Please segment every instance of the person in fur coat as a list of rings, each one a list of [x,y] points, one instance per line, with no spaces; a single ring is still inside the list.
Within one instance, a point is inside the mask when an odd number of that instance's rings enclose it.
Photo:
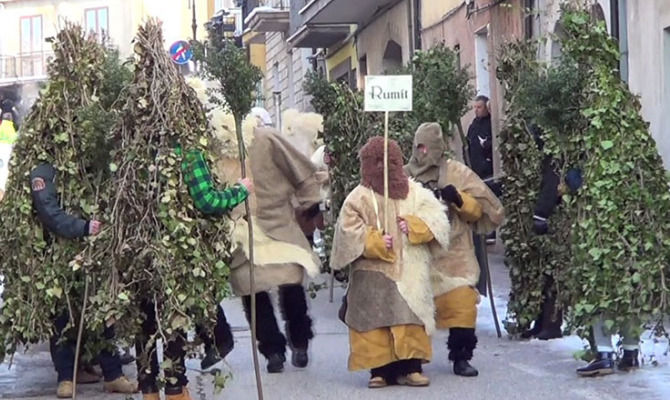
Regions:
[[[461,376],[478,376],[478,371],[469,364],[478,340],[475,333],[477,310],[480,295],[476,288],[480,273],[480,268],[475,255],[472,232],[483,233],[491,232],[502,223],[504,216],[502,204],[488,187],[470,168],[459,162],[446,157],[447,147],[444,141],[440,125],[436,123],[424,123],[418,129],[415,135],[411,160],[405,169],[410,176],[430,190],[450,208],[449,218],[451,225],[450,247],[446,250],[435,248],[431,281],[437,313],[436,317],[438,329],[450,329],[448,343],[449,359],[454,362],[454,373]]]
[[[389,204],[388,211],[389,231],[383,232],[384,211],[384,138],[373,136],[360,151],[361,171],[361,182],[347,197],[341,209],[336,227],[330,264],[335,271],[351,265],[350,282],[345,300],[346,308],[343,319],[349,328],[350,352],[348,366],[351,371],[371,369],[370,388],[380,388],[392,384],[415,386],[427,386],[430,380],[422,374],[422,363],[428,362],[433,354],[429,335],[435,330],[434,307],[430,285],[431,246],[447,249],[449,241],[449,223],[445,208],[430,192],[408,178],[403,171],[403,159],[401,150],[395,141],[389,141]]]
[[[274,373],[283,372],[287,343],[292,351],[292,365],[302,369],[308,365],[308,345],[313,336],[303,282],[306,273],[312,277],[320,273],[320,260],[312,249],[301,226],[320,217],[320,184],[316,175],[316,168],[307,157],[290,144],[284,136],[272,127],[262,126],[263,122],[259,119],[259,126],[254,130],[249,152],[249,166],[254,179],[255,193],[251,196],[254,238],[254,253],[255,293],[251,292],[249,277],[250,273],[248,231],[248,223],[243,217],[235,221],[233,240],[237,247],[233,253],[230,282],[234,292],[242,298],[246,317],[250,319],[252,294],[256,296],[257,329],[260,352],[267,358],[267,372]],[[279,330],[269,292],[278,289],[279,304],[285,324],[286,336]]]

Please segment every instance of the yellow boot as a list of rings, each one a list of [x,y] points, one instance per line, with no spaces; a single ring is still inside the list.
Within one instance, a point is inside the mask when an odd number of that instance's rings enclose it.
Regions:
[[[160,400],[160,395],[157,393],[150,393],[146,394],[143,394],[143,400]]]
[[[57,393],[57,397],[60,398],[71,398],[73,393],[73,382],[71,381],[63,381],[58,383]]]
[[[117,393],[130,394],[138,392],[138,384],[129,380],[124,376],[122,376],[112,381],[104,382],[104,391],[111,393]]]
[[[192,400],[192,398],[190,397],[188,389],[186,387],[182,387],[182,391],[180,394],[166,395],[166,400]]]

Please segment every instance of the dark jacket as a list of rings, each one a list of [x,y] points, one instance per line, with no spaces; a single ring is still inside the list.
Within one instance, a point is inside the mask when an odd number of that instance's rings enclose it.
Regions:
[[[38,218],[46,230],[58,236],[69,239],[81,238],[88,235],[89,229],[89,221],[77,217],[66,213],[60,206],[59,196],[54,182],[56,171],[52,165],[43,162],[30,172],[31,191],[33,204]],[[34,184],[35,178],[43,178],[45,185],[44,189],[38,190]]]
[[[489,116],[481,118],[475,118],[469,128],[467,136],[469,151],[470,168],[482,179],[486,179],[493,176],[492,145],[492,136],[491,117]]]

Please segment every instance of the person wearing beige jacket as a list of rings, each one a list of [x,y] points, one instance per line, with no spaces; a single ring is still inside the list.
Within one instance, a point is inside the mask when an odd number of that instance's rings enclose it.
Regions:
[[[447,149],[440,125],[436,123],[424,123],[418,129],[415,135],[412,156],[405,170],[410,176],[430,190],[448,206],[451,229],[449,249],[433,248],[433,267],[431,271],[431,280],[436,310],[436,325],[438,329],[450,329],[448,344],[449,359],[454,362],[454,373],[461,376],[478,376],[478,371],[469,363],[478,340],[475,333],[477,312],[480,295],[476,288],[480,273],[480,268],[475,253],[472,232],[487,233],[492,231],[501,224],[504,218],[504,211],[502,205],[495,195],[481,179],[467,166],[455,160],[447,158]]]

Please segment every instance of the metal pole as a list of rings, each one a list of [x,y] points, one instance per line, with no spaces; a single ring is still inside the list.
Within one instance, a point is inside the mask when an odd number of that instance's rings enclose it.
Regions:
[[[192,20],[193,40],[197,40],[197,27],[196,8],[196,0],[192,0]]]

